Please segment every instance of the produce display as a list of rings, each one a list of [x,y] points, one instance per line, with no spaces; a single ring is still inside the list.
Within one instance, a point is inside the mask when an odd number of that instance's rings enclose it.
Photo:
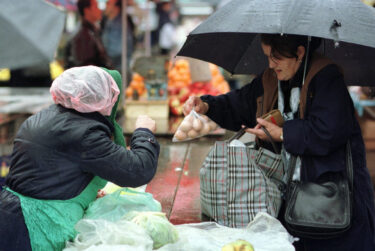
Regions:
[[[254,248],[252,244],[247,241],[243,240],[237,240],[234,242],[232,242],[222,247],[221,251],[254,251]]]
[[[193,109],[183,120],[177,129],[173,137],[172,141],[175,142],[185,141],[190,140],[206,135],[212,131],[216,130],[218,127],[218,125],[206,116],[196,113]]]
[[[210,63],[209,67],[212,77],[210,81],[202,82],[203,81],[192,82],[190,69],[188,60],[183,59],[178,59],[174,64],[170,63],[168,72],[167,73],[167,81],[168,103],[171,114],[179,116],[183,115],[182,109],[183,105],[190,95],[194,95],[199,96],[208,94],[214,96],[226,93],[230,91],[230,87],[217,66]],[[130,83],[125,92],[127,98],[134,99],[145,97],[148,95],[146,85],[146,77],[136,72],[134,72]],[[163,94],[159,96],[165,95]]]
[[[190,73],[189,62],[184,59],[180,59],[175,62],[175,64],[170,66],[168,73],[168,88],[169,102],[170,110],[171,114],[179,116],[182,115],[182,107],[185,102],[189,96],[194,95],[199,96],[208,94],[216,96],[217,95],[227,93],[230,89],[228,84],[225,80],[219,69],[216,65],[210,64],[209,65],[212,77],[211,81],[205,82],[192,82]]]
[[[144,80],[145,80],[144,77],[139,74],[135,72],[136,73],[133,73],[132,79],[129,85],[126,89],[125,94],[126,92],[126,97],[130,98],[139,97],[145,96],[147,93],[147,91]]]

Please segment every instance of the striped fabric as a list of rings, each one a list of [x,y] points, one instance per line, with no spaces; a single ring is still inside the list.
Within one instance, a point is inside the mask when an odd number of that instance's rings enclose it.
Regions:
[[[202,214],[210,217],[220,224],[225,226],[239,228],[246,227],[258,212],[266,212],[275,217],[277,216],[281,205],[281,193],[278,187],[276,180],[282,180],[284,174],[281,156],[262,148],[258,150],[247,147],[229,146],[228,141],[218,141],[212,148],[206,158],[200,171],[200,195]]]

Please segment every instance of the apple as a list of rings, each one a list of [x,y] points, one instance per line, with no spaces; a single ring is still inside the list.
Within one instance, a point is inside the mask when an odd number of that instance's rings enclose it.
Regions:
[[[179,93],[178,96],[181,103],[184,103],[189,97],[191,93],[189,89],[190,88],[184,87],[182,88],[181,88]]]
[[[182,106],[179,106],[175,107],[170,107],[170,111],[173,115],[180,116],[183,114],[183,108]]]
[[[167,87],[168,95],[172,96],[175,95],[177,95],[179,92],[179,88],[174,86],[169,86]]]
[[[240,240],[240,239],[236,241],[228,244],[222,247],[221,251],[254,251],[254,248],[252,244],[244,240]]]

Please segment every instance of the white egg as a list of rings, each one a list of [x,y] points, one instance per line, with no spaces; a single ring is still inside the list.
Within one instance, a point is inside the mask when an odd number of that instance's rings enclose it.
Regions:
[[[193,123],[193,121],[195,117],[191,114],[188,115],[183,119],[191,123]]]
[[[203,115],[201,115],[201,119],[202,118],[204,122],[207,122],[211,120],[207,117],[209,116]]]
[[[197,137],[199,134],[198,132],[193,129],[191,130],[187,133],[187,136],[192,139]]]
[[[179,129],[183,131],[183,132],[187,132],[192,129],[192,123],[191,123],[188,121],[184,119],[184,121],[180,124]]]
[[[207,124],[209,124],[212,131],[216,129],[218,126],[215,122],[211,121]]]
[[[203,127],[201,131],[200,132],[201,136],[202,135],[208,134],[211,130],[210,124],[207,122],[203,124]]]
[[[177,140],[182,141],[180,140],[185,140],[187,138],[187,134],[184,132],[180,130],[177,130],[174,136]]]
[[[193,122],[193,129],[197,131],[197,132],[201,130],[203,126],[203,125],[202,121],[198,118],[195,118]]]

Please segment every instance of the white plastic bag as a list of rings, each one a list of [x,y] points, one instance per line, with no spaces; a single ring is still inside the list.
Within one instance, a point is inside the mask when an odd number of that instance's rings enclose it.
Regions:
[[[179,240],[173,244],[168,244],[157,250],[161,251],[179,251],[202,250],[220,250],[225,245],[229,243],[240,239],[245,240],[251,243],[256,251],[291,251],[295,250],[293,244],[294,239],[286,230],[277,219],[263,212],[257,214],[253,221],[245,228],[231,228],[219,225],[213,222],[206,222],[195,224],[185,224],[176,226],[179,234]]]
[[[172,141],[174,142],[178,142],[190,140],[206,135],[211,132],[217,129],[219,127],[218,126],[215,122],[210,119],[205,115],[198,114],[198,113],[193,110],[183,119],[183,120],[177,129],[173,137]]]
[[[84,218],[91,219],[103,219],[115,222],[120,219],[126,214],[132,211],[152,211],[161,212],[161,205],[158,201],[153,198],[152,194],[146,192],[142,192],[129,188],[120,188],[114,192],[96,200],[91,203],[85,213]]]
[[[92,250],[99,250],[103,251],[106,250],[110,251],[114,250],[113,246],[121,246],[123,250],[130,250],[147,251],[152,250],[153,241],[152,240],[144,229],[133,222],[122,220],[116,222],[112,222],[105,220],[98,220],[82,219],[76,224],[75,228],[78,233],[73,242],[68,242],[65,251]]]

